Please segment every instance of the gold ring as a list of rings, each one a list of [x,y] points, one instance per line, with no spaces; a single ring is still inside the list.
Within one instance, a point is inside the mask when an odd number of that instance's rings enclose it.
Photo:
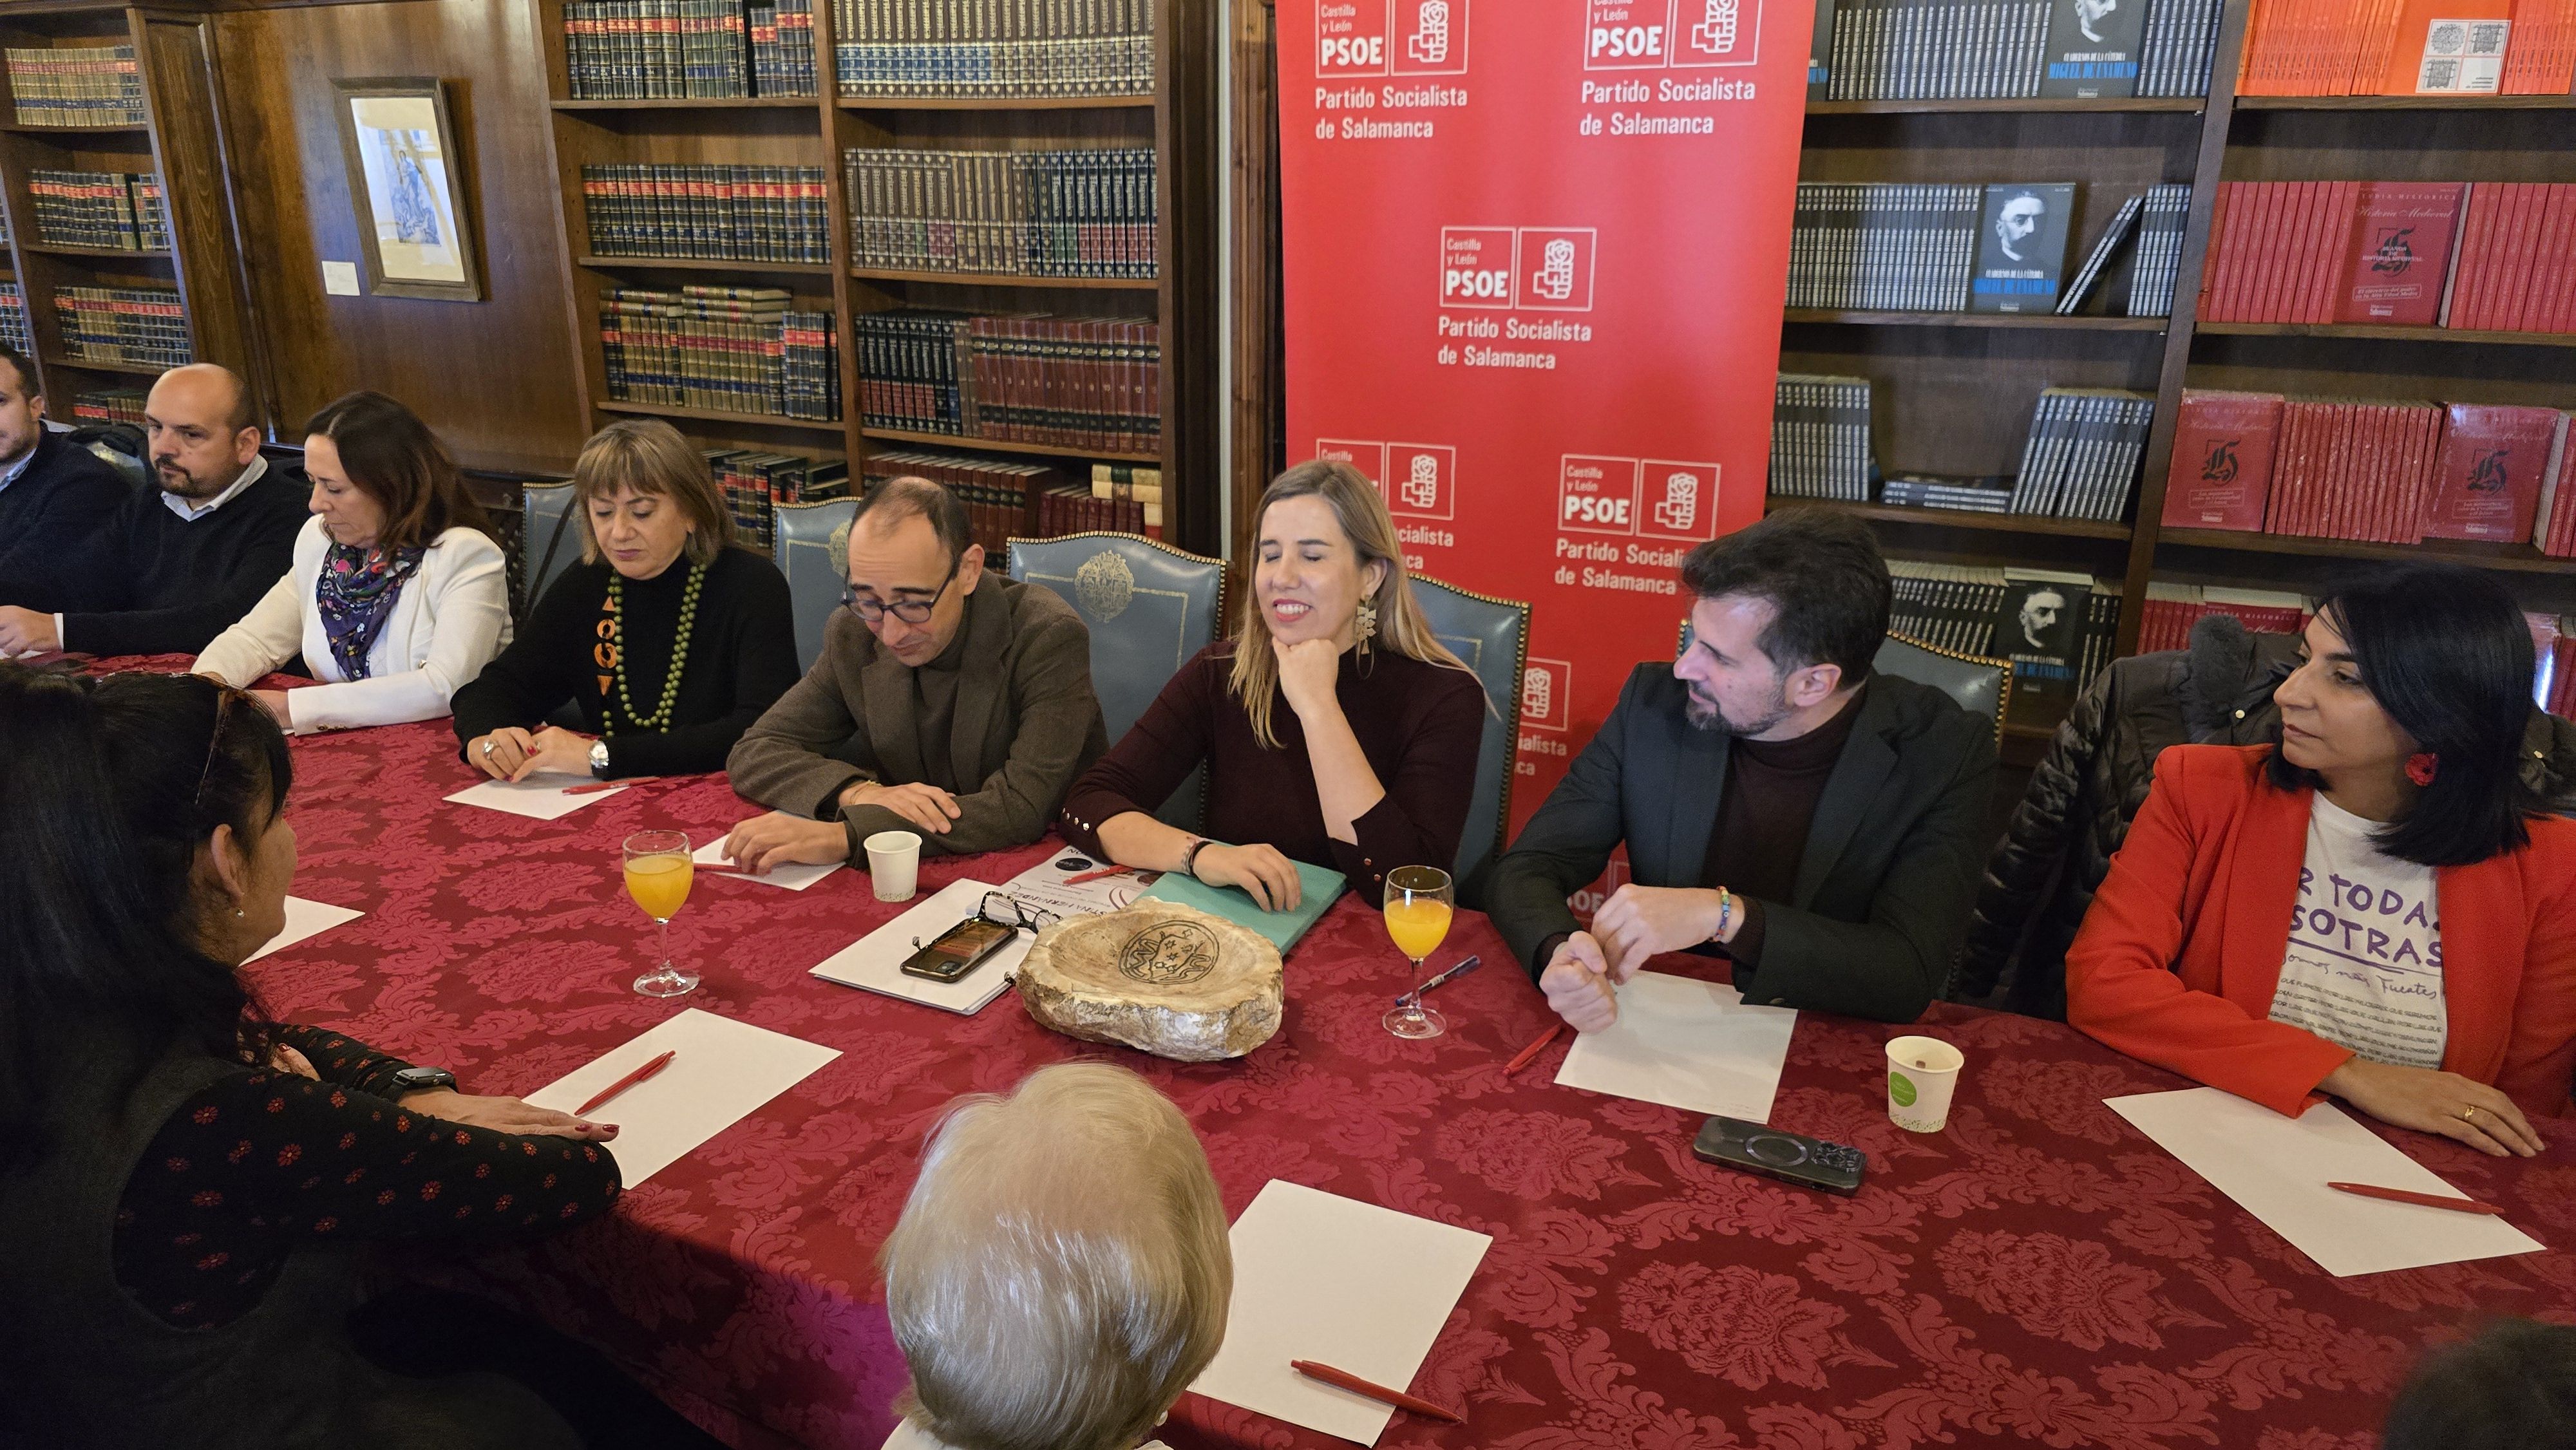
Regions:
[[[2459,1116],[2464,1121],[2472,1121],[2477,1110],[2474,1104],[2463,1108]]]

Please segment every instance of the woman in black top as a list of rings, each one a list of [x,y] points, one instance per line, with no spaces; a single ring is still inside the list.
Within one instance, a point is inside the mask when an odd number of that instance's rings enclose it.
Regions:
[[[448,1073],[413,1068],[333,1032],[264,1022],[235,968],[280,929],[296,861],[295,831],[283,818],[291,765],[279,725],[245,693],[199,677],[125,674],[94,682],[3,663],[0,670],[0,1038],[0,1276],[0,1427],[47,1446],[284,1447],[490,1447],[708,1443],[630,1384],[614,1383],[604,1421],[559,1382],[538,1384],[537,1362],[579,1360],[577,1347],[492,1309],[474,1334],[459,1334],[451,1307],[369,1326],[350,1252],[371,1240],[503,1244],[558,1233],[605,1213],[621,1192],[610,1128],[512,1099],[461,1094]],[[408,1374],[387,1365],[501,1336],[520,1348],[504,1372]],[[357,1338],[394,1346],[395,1356],[363,1352]]]
[[[513,643],[452,697],[453,722],[466,759],[496,779],[518,780],[541,770],[613,778],[722,771],[731,746],[798,677],[789,589],[774,564],[731,546],[731,521],[704,456],[661,419],[632,419],[611,424],[589,439],[576,463],[574,508],[581,523],[582,560],[549,587]],[[569,701],[577,707],[591,736],[543,723]]]

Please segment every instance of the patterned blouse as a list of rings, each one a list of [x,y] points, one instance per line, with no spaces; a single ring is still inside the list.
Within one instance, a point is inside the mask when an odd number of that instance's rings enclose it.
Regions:
[[[604,1214],[622,1191],[616,1160],[598,1144],[568,1138],[504,1134],[409,1113],[392,1100],[392,1075],[409,1065],[341,1035],[309,1027],[282,1026],[272,1040],[303,1052],[320,1078],[246,1067],[196,1092],[165,1122],[131,1173],[120,1200],[112,1248],[116,1279],[142,1306],[174,1328],[199,1329],[225,1325],[257,1307],[294,1249],[308,1240],[394,1239],[487,1242],[534,1236]]]

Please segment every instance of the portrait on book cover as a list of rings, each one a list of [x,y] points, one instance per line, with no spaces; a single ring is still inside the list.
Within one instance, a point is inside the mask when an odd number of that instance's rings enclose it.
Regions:
[[[469,302],[482,300],[477,252],[464,202],[460,162],[443,88],[436,78],[375,78],[334,81],[359,249],[364,258],[369,293]]]

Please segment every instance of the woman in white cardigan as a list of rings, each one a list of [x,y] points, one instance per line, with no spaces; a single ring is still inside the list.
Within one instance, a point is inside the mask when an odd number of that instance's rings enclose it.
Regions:
[[[318,686],[254,694],[289,730],[306,731],[399,723],[446,716],[453,691],[473,679],[511,638],[506,563],[454,465],[429,429],[400,402],[361,390],[328,404],[309,424],[304,465],[313,485],[312,521],[297,538],[291,568],[249,613],[214,640],[194,664],[194,672],[240,686],[259,679],[301,653]]]

